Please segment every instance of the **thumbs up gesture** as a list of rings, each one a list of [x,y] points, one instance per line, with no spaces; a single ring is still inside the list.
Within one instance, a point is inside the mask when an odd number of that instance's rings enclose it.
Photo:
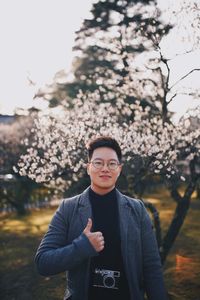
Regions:
[[[86,235],[90,242],[97,252],[99,252],[103,250],[104,248],[104,238],[101,232],[91,232],[92,225],[92,221],[89,217],[88,222],[83,232]]]

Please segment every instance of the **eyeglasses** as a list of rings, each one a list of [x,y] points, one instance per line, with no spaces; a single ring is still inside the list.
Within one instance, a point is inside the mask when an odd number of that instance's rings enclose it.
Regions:
[[[100,170],[104,167],[105,163],[103,160],[99,159],[93,159],[95,160],[88,162],[90,163],[94,166],[93,167],[99,170]],[[118,161],[114,160],[109,160],[106,165],[107,165],[108,169],[111,171],[113,171],[117,169],[120,164]]]

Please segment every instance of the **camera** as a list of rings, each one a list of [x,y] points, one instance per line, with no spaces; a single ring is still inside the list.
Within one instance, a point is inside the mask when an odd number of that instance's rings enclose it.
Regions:
[[[95,269],[94,271],[93,282],[93,286],[98,287],[108,288],[113,289],[119,289],[119,285],[120,273],[119,271],[108,270],[102,269]]]

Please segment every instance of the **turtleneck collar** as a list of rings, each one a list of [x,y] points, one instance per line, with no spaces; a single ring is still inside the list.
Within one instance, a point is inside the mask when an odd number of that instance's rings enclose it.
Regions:
[[[89,190],[89,195],[92,197],[96,199],[103,199],[101,200],[105,199],[109,199],[112,198],[116,196],[116,188],[114,188],[109,192],[103,195],[98,194],[92,190],[91,186]]]

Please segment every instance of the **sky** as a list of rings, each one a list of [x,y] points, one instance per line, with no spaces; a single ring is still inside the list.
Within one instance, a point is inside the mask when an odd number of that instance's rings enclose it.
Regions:
[[[72,58],[72,48],[75,36],[74,32],[79,29],[82,21],[87,16],[91,6],[91,0],[75,0],[71,1],[65,0],[0,0],[0,35],[1,39],[0,56],[0,113],[5,114],[12,114],[16,106],[26,108],[35,105],[40,106],[40,102],[32,99],[38,88],[51,81],[57,71],[64,69],[69,69]],[[35,85],[30,85],[29,79],[35,83]]]
[[[0,35],[1,39],[0,56],[0,114],[13,114],[16,107],[27,108],[34,106],[41,108],[47,107],[48,103],[40,100],[33,100],[34,95],[38,89],[46,84],[51,82],[56,72],[62,69],[69,70],[73,55],[72,51],[75,35],[74,31],[79,29],[84,18],[89,17],[89,11],[92,5],[92,0],[75,0],[71,1],[63,0],[0,0]],[[200,67],[200,51],[197,51],[184,57],[181,56],[174,59],[171,65],[172,72],[171,77],[172,83],[176,81],[185,74],[191,70],[191,67]],[[169,109],[176,112],[178,118],[185,112],[188,107],[192,107],[198,104],[197,100],[193,100],[185,96],[175,98]],[[185,82],[188,86],[199,87],[198,74],[193,73]],[[172,35],[171,40],[167,41],[166,50],[174,49],[174,40],[177,37]],[[173,0],[158,0],[160,7],[164,8]],[[30,79],[34,84],[30,84]]]

